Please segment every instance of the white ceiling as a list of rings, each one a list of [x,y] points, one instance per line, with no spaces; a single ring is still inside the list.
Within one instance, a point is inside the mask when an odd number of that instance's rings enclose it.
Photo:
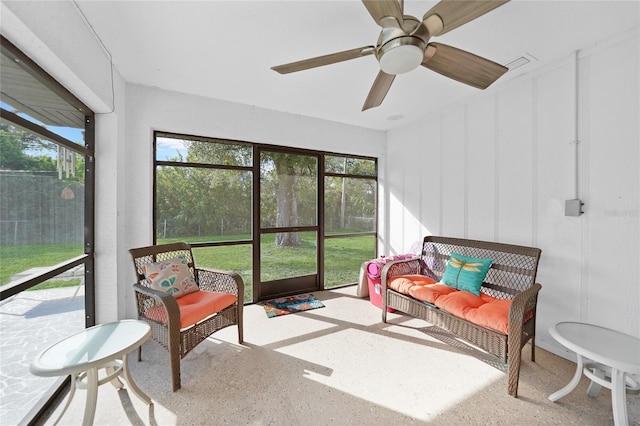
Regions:
[[[364,112],[361,108],[379,69],[376,59],[371,56],[281,76],[271,70],[272,66],[344,50],[375,44],[380,30],[360,1],[110,1],[76,0],[78,6],[113,59],[114,66],[128,82],[235,102],[374,129],[385,130],[413,120],[478,93],[478,90],[448,79],[423,67],[398,76],[381,106]],[[505,65],[522,55],[537,58],[532,63],[506,74],[487,90],[498,87],[516,76],[570,56],[573,52],[610,39],[639,25],[640,1],[583,1],[579,0],[547,1],[514,0],[491,12],[434,40],[463,49]],[[420,17],[437,2],[406,0],[405,14]]]

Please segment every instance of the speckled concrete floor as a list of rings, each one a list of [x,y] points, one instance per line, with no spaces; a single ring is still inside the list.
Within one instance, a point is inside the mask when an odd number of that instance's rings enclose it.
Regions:
[[[271,425],[378,424],[389,425],[426,423],[452,425],[460,424],[533,425],[613,425],[610,390],[604,389],[596,399],[586,396],[588,381],[584,377],[576,390],[555,404],[546,397],[565,385],[575,372],[575,364],[541,349],[536,350],[536,364],[529,360],[530,347],[524,347],[518,399],[506,395],[506,373],[469,354],[469,349],[451,346],[430,335],[427,323],[390,313],[388,324],[381,323],[379,309],[355,295],[355,286],[337,290],[314,293],[327,307],[292,315],[268,319],[260,305],[245,308],[245,343],[238,346],[236,327],[225,329],[201,344],[182,361],[182,388],[177,392],[171,392],[167,353],[157,343],[149,341],[143,345],[143,362],[137,363],[132,353],[130,370],[137,383],[155,402],[149,408],[128,390],[117,390],[109,384],[100,387],[95,425]],[[79,391],[59,424],[80,425],[84,409],[85,391]],[[627,395],[630,425],[640,425],[640,395]],[[60,405],[46,423],[51,425],[60,409]]]

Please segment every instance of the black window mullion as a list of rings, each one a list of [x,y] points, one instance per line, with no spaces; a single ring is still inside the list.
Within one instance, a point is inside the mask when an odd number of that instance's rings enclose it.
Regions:
[[[231,165],[211,164],[201,163],[185,162],[169,161],[163,160],[156,160],[156,166],[186,167],[212,169],[231,170],[252,171],[254,167],[250,166],[241,166]]]
[[[80,153],[86,156],[93,155],[92,151],[80,145],[57,134],[52,132],[45,128],[39,125],[25,119],[7,110],[0,108],[0,117],[6,120],[12,124],[36,135],[56,143],[76,152]]]
[[[156,232],[157,226],[157,171],[159,166],[246,171],[252,173],[253,190],[252,195],[252,236],[250,240],[194,243],[194,247],[225,246],[229,245],[252,244],[252,269],[253,281],[252,286],[254,300],[260,300],[260,235],[269,233],[317,231],[318,257],[318,276],[321,288],[324,288],[325,239],[342,238],[377,235],[377,207],[378,191],[376,190],[374,210],[374,230],[372,231],[333,235],[326,235],[324,198],[325,200],[325,177],[338,177],[346,179],[370,180],[377,186],[377,159],[369,157],[331,153],[301,148],[278,146],[242,141],[229,140],[156,131],[154,135],[154,178],[153,182],[154,218],[153,228],[154,244],[157,240]],[[312,156],[317,158],[317,222],[315,226],[280,227],[261,228],[260,219],[261,204],[260,195],[261,188],[260,177],[260,155],[263,150],[267,151]],[[202,142],[238,144],[252,147],[252,166],[245,166],[222,164],[214,164],[161,160],[156,159],[158,137]],[[327,172],[325,168],[325,156],[336,156],[370,161],[374,162],[374,174],[345,173]]]

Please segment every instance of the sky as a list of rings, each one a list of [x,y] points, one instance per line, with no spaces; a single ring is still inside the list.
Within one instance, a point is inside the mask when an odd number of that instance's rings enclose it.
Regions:
[[[10,105],[0,101],[0,106],[1,108],[14,113],[19,116],[31,122],[41,126],[54,133],[80,145],[84,145],[84,134],[83,136],[84,129],[80,128],[53,126],[49,126],[45,125],[40,121],[24,113],[18,111]]]
[[[187,149],[184,141],[179,139],[158,137],[156,140],[156,160],[170,160],[176,158],[180,153],[185,159],[187,154]]]

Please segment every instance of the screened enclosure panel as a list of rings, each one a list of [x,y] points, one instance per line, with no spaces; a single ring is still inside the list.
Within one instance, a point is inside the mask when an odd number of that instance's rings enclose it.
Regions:
[[[242,277],[245,287],[245,302],[253,300],[252,281],[253,283],[252,262],[252,248],[251,244],[242,244],[240,245],[231,245],[211,247],[198,247],[192,249],[196,265],[200,267],[206,267],[210,268],[235,271]],[[165,241],[158,240],[161,245]]]
[[[38,268],[54,265],[84,253],[85,230],[84,225],[85,203],[84,157],[69,150],[64,150],[67,159],[66,168],[57,161],[58,151],[63,147],[1,121],[0,125],[2,141],[2,170],[0,170],[0,285],[8,283],[18,276],[22,277],[38,272]]]
[[[297,239],[301,242],[296,246],[280,246],[275,243],[277,234],[265,234],[261,235],[260,244],[261,262],[260,267],[260,280],[264,282],[315,274],[317,273],[317,232],[297,232],[295,233],[282,233],[292,239]]]
[[[325,288],[330,288],[358,282],[361,264],[366,261],[376,257],[376,236],[364,236],[333,238],[325,239],[325,251],[324,264],[325,268],[324,281]]]
[[[185,162],[212,165],[237,166],[243,166],[250,167],[253,163],[253,150],[250,144],[227,141],[222,141],[216,142],[215,139],[170,135],[164,135],[161,133],[156,136],[156,160],[161,161],[166,161]]]
[[[325,158],[325,173],[334,173],[365,176],[376,177],[376,162],[372,159],[365,159],[343,156],[333,156],[327,155]]]
[[[376,199],[377,183],[374,179],[354,178],[335,176],[326,176],[325,181],[325,234],[368,232],[376,232]]]
[[[277,152],[262,152],[260,159],[260,222],[262,228],[270,228],[300,226],[317,226],[317,157]]]
[[[251,213],[252,199],[252,177],[250,172],[239,170],[213,169],[205,168],[166,166],[158,166],[156,172],[156,236],[158,240],[195,242],[202,241],[228,241],[247,240],[251,238],[252,217]]]

